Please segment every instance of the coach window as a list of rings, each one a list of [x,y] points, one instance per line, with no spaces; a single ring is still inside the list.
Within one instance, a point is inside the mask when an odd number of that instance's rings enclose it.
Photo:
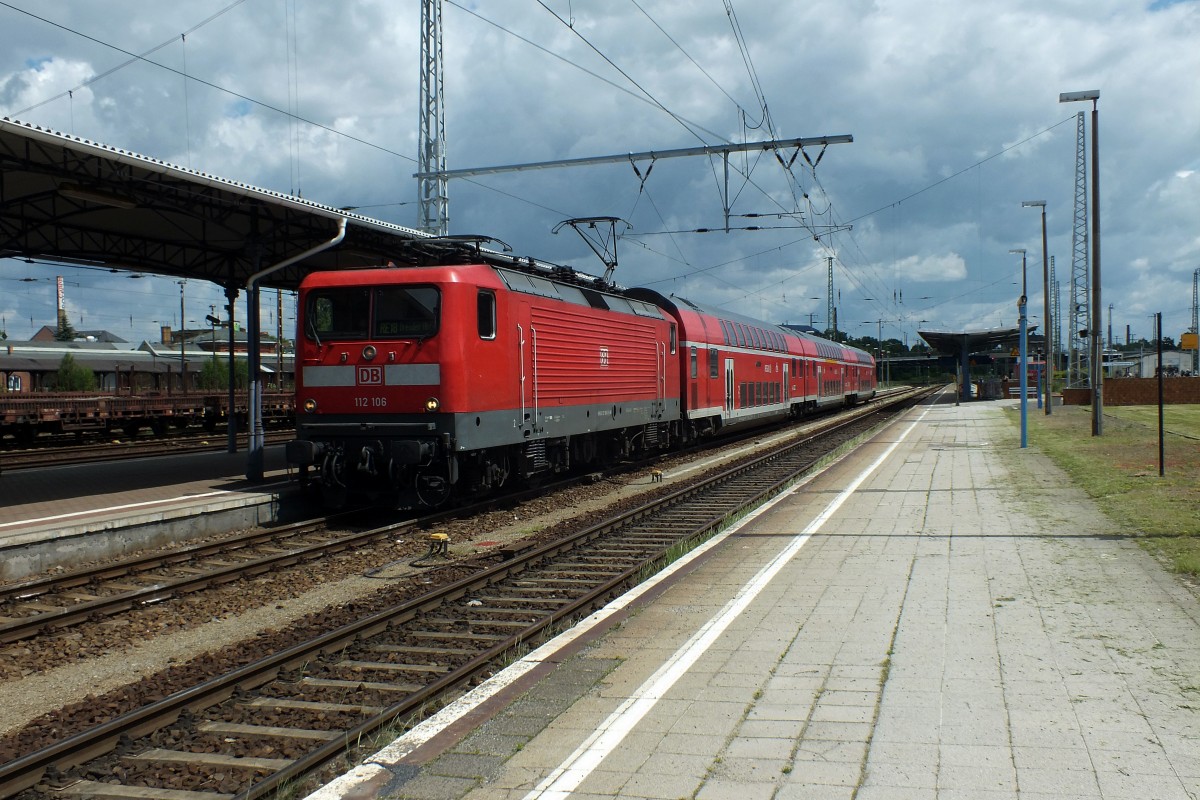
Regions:
[[[737,345],[740,347],[746,347],[746,342],[743,329],[740,323],[732,323],[734,327],[734,331],[736,335]]]
[[[717,348],[709,348],[709,376],[711,379],[715,379],[719,377],[719,353]]]
[[[477,294],[477,309],[478,331],[480,339],[491,340],[496,338],[496,297],[494,292],[482,290]]]
[[[690,349],[690,375],[691,379],[698,379],[698,351],[697,347],[693,346]]]

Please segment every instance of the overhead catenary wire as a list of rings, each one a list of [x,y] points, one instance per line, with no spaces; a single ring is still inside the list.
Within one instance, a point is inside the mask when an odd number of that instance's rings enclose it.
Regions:
[[[298,121],[378,151],[415,163],[417,159],[329,126],[292,113],[269,103],[251,97],[198,77],[185,75],[180,70],[145,57],[176,41],[176,37],[153,48],[144,55],[138,55],[115,45],[15,6],[10,3],[0,0],[0,5],[49,25],[130,57],[128,61],[90,79],[82,85],[90,85],[132,63],[141,61],[236,98],[287,117],[293,117]],[[68,96],[69,92],[63,92],[14,113],[19,116],[55,100]],[[219,13],[221,14],[246,0],[239,0]]]

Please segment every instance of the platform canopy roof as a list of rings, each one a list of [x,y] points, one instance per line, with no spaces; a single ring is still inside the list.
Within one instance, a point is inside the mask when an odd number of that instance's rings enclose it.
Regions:
[[[957,355],[963,351],[972,352],[987,351],[999,347],[1016,344],[1019,340],[1020,332],[1018,327],[956,331],[928,331],[918,330],[918,334],[934,349],[944,354]],[[1034,330],[1037,326],[1028,326],[1027,333]]]
[[[228,287],[243,287],[252,275],[334,239],[343,218],[347,221],[345,238],[337,246],[267,275],[259,285],[293,290],[310,270],[389,264],[404,265],[519,260],[481,247],[487,237],[438,237],[310,201],[210,175],[105,145],[4,118],[0,120],[0,257],[13,257],[207,280]]]

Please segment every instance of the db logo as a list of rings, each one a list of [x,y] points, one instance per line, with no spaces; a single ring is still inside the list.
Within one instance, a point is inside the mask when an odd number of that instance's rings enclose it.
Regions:
[[[379,366],[357,366],[357,385],[383,385],[384,381],[383,379],[384,375],[383,368]]]
[[[607,347],[600,347],[599,352],[600,366],[606,369],[609,365],[609,351]]]

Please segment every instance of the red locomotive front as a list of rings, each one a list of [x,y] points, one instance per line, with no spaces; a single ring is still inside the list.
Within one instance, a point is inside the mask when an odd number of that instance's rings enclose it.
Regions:
[[[635,450],[666,447],[679,412],[673,324],[652,304],[601,291],[583,282],[485,265],[369,269],[311,274],[301,285],[297,340],[297,439],[287,445],[288,460],[306,473],[313,468],[328,502],[340,503],[351,490],[391,496],[399,507],[434,507],[456,496],[497,488],[511,480],[628,455]]]

